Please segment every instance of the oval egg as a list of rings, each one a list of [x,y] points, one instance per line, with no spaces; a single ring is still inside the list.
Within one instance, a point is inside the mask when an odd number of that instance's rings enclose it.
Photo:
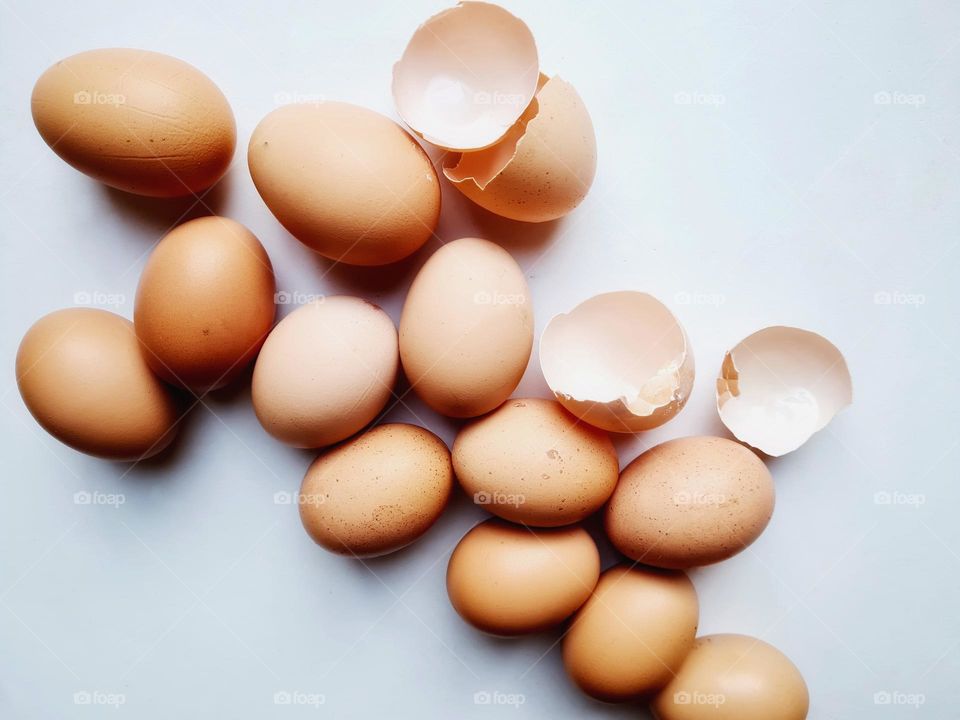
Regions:
[[[511,399],[490,414],[464,427],[458,435],[453,447],[453,459],[456,476],[468,496],[494,514],[511,521],[536,526],[552,527],[577,522],[598,510],[607,500],[617,484],[619,467],[616,450],[609,436],[605,432],[578,421],[555,401],[542,399]]]
[[[693,645],[699,617],[699,608],[696,591],[685,573],[623,566],[618,566],[604,572],[592,596],[578,612],[563,640],[562,655],[567,674],[584,692],[598,699],[614,702],[636,699],[662,688],[678,669]]]
[[[440,215],[440,184],[429,157],[408,133],[393,121],[371,110],[344,103],[328,102],[316,104],[296,104],[280,107],[264,118],[253,132],[248,149],[248,163],[253,182],[270,211],[293,236],[328,259],[358,265],[381,265],[395,262],[415,252],[432,236]]]
[[[406,424],[379,425],[366,433],[320,455],[309,468],[303,481],[299,501],[301,521],[313,540],[331,552],[362,557],[376,556],[395,551],[413,542],[426,532],[442,513],[452,490],[453,478],[449,452],[442,440],[423,428]]]
[[[255,364],[252,381],[252,398],[254,410],[263,427],[276,438],[294,447],[315,448],[332,444],[353,435],[373,420],[390,399],[398,368],[397,333],[392,321],[380,308],[359,298],[344,296],[320,298],[298,308],[276,325],[265,341]]]
[[[606,531],[613,544],[626,556],[649,565],[682,569],[718,562],[737,554],[757,539],[769,522],[774,508],[775,494],[773,480],[766,466],[752,451],[733,441],[717,437],[686,437],[665,442],[644,452],[625,468],[607,507],[605,519]]]
[[[163,238],[150,255],[139,282],[134,317],[137,335],[146,350],[146,357],[152,369],[166,381],[200,392],[226,385],[241,373],[255,356],[271,327],[275,313],[275,281],[270,259],[257,238],[240,223],[224,217],[201,217],[178,226]]]
[[[449,561],[446,582],[451,603],[463,619],[482,631],[497,635],[510,636],[541,631],[559,624],[576,611],[589,597],[599,578],[600,560],[596,545],[588,533],[578,526],[553,530],[532,530],[493,519],[476,526],[461,539]]]
[[[220,89],[198,69],[176,58],[150,51],[130,49],[97,49],[74,55],[54,64],[36,81],[31,102],[34,123],[45,142],[67,163],[96,180],[123,191],[152,197],[175,197],[198,193],[216,183],[229,167],[236,145],[236,128],[232,110]]]
[[[169,390],[150,370],[141,352],[132,323],[116,314],[93,308],[69,308],[46,315],[32,326],[21,341],[16,359],[17,384],[27,408],[42,427],[60,441],[81,452],[110,459],[132,461],[152,456],[163,450],[174,438],[179,415],[177,405]]]
[[[757,638],[733,634],[718,634],[699,638],[675,676],[653,701],[651,707],[657,720],[805,720],[809,709],[809,694],[805,681],[796,666],[780,651]]]
[[[493,410],[509,397],[520,381],[529,359],[533,341],[533,315],[529,292],[523,272],[508,252],[496,244],[481,239],[465,238],[447,243],[431,256],[414,279],[403,308],[399,331],[402,366],[413,389],[433,410],[452,417],[474,417]]]

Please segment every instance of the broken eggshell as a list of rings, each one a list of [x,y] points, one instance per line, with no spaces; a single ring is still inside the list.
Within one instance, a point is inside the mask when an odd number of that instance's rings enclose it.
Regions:
[[[397,111],[409,127],[430,143],[451,150],[478,150],[494,144],[513,126],[534,97],[538,85],[539,63],[535,40],[527,25],[500,6],[482,2],[463,2],[432,17],[417,29],[393,71],[392,90]]]
[[[597,150],[593,124],[584,104],[572,85],[557,76],[549,79],[541,73],[537,95],[517,122],[497,144],[483,150],[450,156],[444,165],[444,175],[466,196],[480,206],[498,215],[519,221],[544,222],[564,216],[577,207],[590,189],[596,172]]]
[[[585,301],[566,314],[557,315],[547,324],[540,341],[540,363],[546,382],[560,403],[569,411],[589,424],[613,432],[629,433],[652,429],[670,420],[683,408],[692,389],[694,378],[694,359],[684,330],[668,308],[651,295],[635,291],[620,291],[597,295]]]
[[[778,457],[797,449],[816,432],[824,428],[838,411],[852,402],[852,382],[844,357],[834,345],[818,334],[795,327],[772,326],[753,333],[726,353],[716,387],[717,410],[723,423],[736,438],[773,457]]]

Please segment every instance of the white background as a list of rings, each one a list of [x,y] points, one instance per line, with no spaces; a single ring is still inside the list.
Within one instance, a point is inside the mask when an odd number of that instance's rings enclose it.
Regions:
[[[809,680],[813,718],[960,718],[960,541],[958,467],[960,329],[957,281],[960,208],[960,6],[953,2],[542,2],[510,0],[508,7],[527,21],[538,41],[543,69],[572,81],[593,114],[600,152],[598,178],[585,203],[566,220],[537,227],[499,220],[472,206],[446,184],[439,236],[407,263],[377,271],[333,266],[304,250],[270,215],[249,180],[244,149],[254,125],[280,102],[321,97],[355,102],[392,116],[390,68],[418,23],[446,5],[432,0],[397,2],[44,2],[0,0],[0,221],[3,231],[0,414],[4,488],[0,514],[0,717],[21,718],[107,717],[107,707],[75,705],[75,692],[123,695],[117,717],[512,717],[627,718],[644,714],[637,706],[609,707],[582,696],[564,677],[554,633],[510,642],[478,635],[452,612],[443,589],[446,560],[457,539],[483,514],[460,497],[423,541],[394,556],[364,564],[328,554],[308,541],[293,506],[274,504],[274,492],[296,490],[312,454],[282,447],[258,427],[245,386],[210,397],[188,417],[177,445],[164,458],[130,467],[77,455],[40,432],[15,391],[14,356],[21,334],[42,314],[74,303],[75,293],[118,294],[118,311],[130,317],[138,274],[152,245],[181,218],[216,212],[246,223],[269,249],[282,291],[359,294],[383,305],[396,321],[411,277],[440,242],[474,234],[504,243],[526,270],[534,298],[538,336],[549,317],[600,291],[635,287],[653,293],[670,305],[689,331],[699,370],[694,396],[680,417],[656,431],[618,442],[624,464],[657,441],[693,433],[724,433],[713,406],[713,382],[725,350],[752,331],[771,324],[792,324],[822,332],[845,352],[854,378],[856,402],[802,449],[770,464],[778,488],[777,509],[767,532],[743,555],[692,574],[702,602],[701,631],[760,635],[789,654]],[[239,148],[229,175],[201,204],[142,200],[109,190],[70,169],[45,146],[32,125],[28,103],[33,82],[50,64],[74,52],[105,46],[147,47],[186,59],[219,83],[237,115]],[[423,422],[450,443],[457,429],[408,394],[388,419]],[[121,507],[75,505],[77,491],[123,494]],[[535,354],[517,394],[546,395]],[[324,705],[277,707],[276,692],[323,695]],[[523,695],[521,707],[475,705],[477,692]],[[897,493],[889,506],[876,501],[877,492]]]

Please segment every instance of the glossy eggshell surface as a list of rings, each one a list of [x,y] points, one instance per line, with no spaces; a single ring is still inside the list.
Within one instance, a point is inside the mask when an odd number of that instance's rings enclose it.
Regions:
[[[19,390],[28,409],[43,428],[57,439],[75,449],[91,455],[117,460],[137,460],[157,454],[175,437],[179,411],[170,391],[150,370],[143,356],[131,322],[113,313],[92,308],[71,308],[54,312],[38,320],[28,331],[21,342],[16,359],[16,371]]]
[[[294,447],[315,448],[333,444],[353,435],[376,418],[391,397],[398,367],[397,334],[391,319],[378,307],[356,297],[334,296],[320,299],[296,309],[274,327],[263,346],[255,364],[252,382],[252,399],[255,412],[263,427],[276,438]]]
[[[574,523],[597,511],[610,496],[617,484],[619,468],[616,450],[609,436],[604,432],[579,421],[554,401],[532,398],[509,400],[492,413],[465,426],[458,435],[453,446],[453,461],[457,477],[468,496],[494,514],[514,522],[549,527]]]
[[[589,597],[599,578],[600,560],[596,545],[588,533],[579,526],[552,530],[534,530],[492,519],[478,525],[463,537],[451,556],[447,571],[447,590],[452,604],[462,618],[480,630],[491,634],[510,636],[540,631],[559,624],[576,611]]]
[[[605,521],[607,534],[615,546],[628,557],[646,564],[670,568],[686,568],[718,562],[738,553],[753,542],[766,527],[773,513],[775,496],[773,480],[765,464],[750,450],[731,440],[715,437],[688,437],[668,441],[647,450],[625,468],[607,507]]]
[[[805,720],[809,707],[809,694],[805,681],[796,667],[781,651],[756,638],[731,633],[700,637],[675,676],[650,705],[657,720]]]
[[[247,152],[251,177],[268,208],[292,235],[312,249],[330,259],[356,265],[381,265],[395,262],[417,251],[432,235],[438,222],[441,202],[438,177],[428,156],[410,135],[390,119],[371,110],[346,103],[328,102],[316,104],[297,104],[280,107],[262,120],[252,134]]]
[[[172,230],[153,250],[141,276],[137,294],[134,323],[151,368],[166,381],[200,392],[227,384],[239,375],[256,355],[271,328],[275,313],[275,281],[270,259],[256,237],[243,225],[227,218],[210,216],[189,221]]]
[[[195,194],[213,185],[224,175],[232,159],[236,143],[236,128],[232,110],[220,89],[198,69],[176,58],[154,52],[131,49],[97,49],[74,55],[55,64],[41,76],[34,87],[31,103],[34,122],[44,141],[68,164],[102,183],[131,193],[157,197],[174,197]]]
[[[303,481],[299,498],[301,520],[308,533],[318,544],[335,553],[361,557],[381,555],[397,550],[411,543],[425,533],[440,516],[452,491],[453,477],[448,448],[438,437],[423,428],[406,424],[386,424],[377,427],[319,456],[309,468]]]
[[[493,410],[509,397],[520,381],[530,357],[533,340],[533,313],[531,299],[523,271],[507,251],[491,242],[473,237],[448,242],[431,256],[414,279],[403,308],[399,332],[402,366],[413,389],[433,410],[452,417],[474,417]]]
[[[578,612],[563,640],[563,661],[569,677],[586,693],[598,699],[614,702],[636,699],[657,691],[671,679],[692,647],[698,623],[699,607],[695,589],[685,573],[623,566],[618,566],[604,572],[592,596]]]

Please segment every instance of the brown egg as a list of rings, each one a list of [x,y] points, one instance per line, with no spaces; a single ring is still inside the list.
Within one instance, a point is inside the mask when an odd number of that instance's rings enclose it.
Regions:
[[[235,151],[236,129],[233,114],[225,96],[209,78],[192,66],[175,58],[146,50],[124,49],[97,49],[74,55],[55,64],[41,76],[34,87],[31,104],[34,122],[45,142],[67,163],[98,181],[127,192],[154,197],[174,197],[197,193],[215,184],[227,170]]]
[[[774,508],[774,484],[767,467],[752,451],[733,441],[716,437],[688,437],[665,442],[643,453],[625,468],[607,507],[605,521],[607,534],[615,546],[630,558],[654,566],[683,569],[717,562],[735,555],[753,542],[767,526]]]
[[[272,325],[275,312],[275,281],[270,259],[256,237],[244,226],[228,218],[210,216],[196,219],[180,225],[165,236],[152,252],[140,279],[134,316],[137,335],[146,350],[145,355],[152,369],[166,381],[200,392],[225,385],[237,377],[256,355]]]
[[[276,438],[294,447],[313,448],[329,445],[350,437],[376,418],[391,397],[398,369],[397,333],[392,321],[382,309],[360,298],[344,296],[323,297],[298,308],[278,323],[267,338],[256,361],[252,381],[252,399],[255,412],[263,427]]]
[[[492,519],[476,526],[462,538],[451,556],[447,571],[447,588],[451,603],[464,620],[481,630],[492,634],[509,636],[540,631],[559,624],[576,611],[589,597],[599,579],[600,559],[596,545],[588,533],[580,527],[545,530],[534,530]]]
[[[400,321],[399,336],[402,365],[413,389],[433,410],[452,417],[473,417],[489,412],[504,402],[518,385],[528,363],[533,341],[533,315],[531,299],[523,271],[507,251],[492,242],[473,238],[464,238],[447,243],[433,254],[417,274],[407,296]]]
[[[453,463],[458,480],[468,495],[492,513],[515,522],[544,527],[558,526],[576,522],[598,510],[607,500],[617,484],[619,465],[615,447],[606,433],[579,421],[554,401],[542,399],[511,399],[492,413],[464,427],[457,437],[453,447]]]
[[[19,390],[28,409],[42,427],[60,441],[81,452],[114,460],[137,460],[157,454],[167,446],[176,434],[178,408],[168,389],[150,370],[142,354],[131,322],[110,312],[88,308],[70,308],[51,313],[38,320],[28,331],[21,342],[16,359],[16,371]]]
[[[431,237],[439,219],[441,197],[438,177],[428,156],[410,135],[390,119],[368,109],[342,102],[285,105],[266,116],[254,131],[247,150],[250,174],[263,200],[280,223],[301,242],[330,259],[357,265],[381,265],[397,261],[415,252]]]
[[[675,676],[653,701],[651,708],[658,720],[805,720],[809,707],[809,694],[805,681],[793,663],[776,648],[758,639],[742,635],[718,634],[699,638]]]
[[[659,690],[672,678],[693,645],[698,622],[699,608],[695,589],[685,573],[624,566],[617,566],[603,573],[593,595],[578,612],[563,640],[563,661],[569,676],[586,693],[598,699],[615,702],[639,698]]]
[[[449,452],[442,440],[423,428],[406,424],[386,424],[377,427],[319,456],[310,466],[303,481],[299,501],[301,519],[308,534],[320,545],[331,552],[362,557],[375,556],[393,552],[417,540],[433,525],[443,511],[452,490],[453,478]]]

